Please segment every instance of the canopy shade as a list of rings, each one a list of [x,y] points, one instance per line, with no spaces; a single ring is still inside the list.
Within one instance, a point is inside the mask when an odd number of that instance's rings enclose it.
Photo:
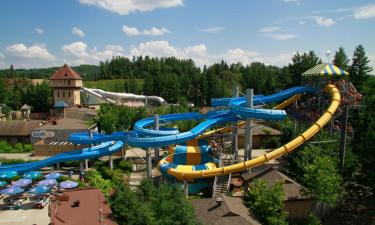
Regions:
[[[17,176],[17,172],[13,171],[9,171],[7,172],[0,172],[0,178],[5,178],[10,179],[16,176]]]
[[[43,185],[39,185],[35,187],[30,190],[29,193],[34,194],[44,194],[50,191],[51,187],[49,186]]]
[[[4,181],[0,181],[0,187],[2,187],[6,185],[8,183]]]
[[[61,183],[60,182],[60,187],[64,189],[69,189],[74,188],[78,186],[78,183],[73,181],[65,181]]]
[[[15,182],[14,182],[13,186],[23,187],[31,184],[32,182],[32,180],[31,179],[27,179],[23,178],[24,179],[20,179]]]
[[[62,175],[63,177],[63,174],[56,172],[51,172],[53,173],[49,173],[49,174],[45,176],[45,178],[50,179],[57,179],[61,177]]]
[[[332,64],[319,64],[314,67],[308,70],[301,75],[306,76],[342,76],[349,75],[349,73],[340,68],[337,67]]]
[[[42,185],[53,186],[57,184],[57,181],[54,179],[47,179],[43,180],[39,182],[38,181],[38,185]]]
[[[2,195],[3,194],[10,195],[16,195],[21,193],[25,191],[23,188],[15,186],[12,186],[3,190],[1,190]]]
[[[24,178],[31,179],[35,179],[41,176],[41,172],[39,171],[31,171],[29,172],[24,174]]]

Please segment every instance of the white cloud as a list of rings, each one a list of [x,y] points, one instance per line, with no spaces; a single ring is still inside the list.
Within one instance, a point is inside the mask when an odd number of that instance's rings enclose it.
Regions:
[[[44,33],[44,29],[40,28],[35,28],[35,32],[38,34],[43,34]]]
[[[305,25],[306,22],[302,20],[297,23],[300,25]]]
[[[301,4],[301,0],[282,0],[286,3],[293,3],[298,6],[302,5]]]
[[[179,54],[179,50],[172,46],[166,41],[149,41],[151,42],[142,43],[137,47],[132,47],[130,51],[130,55],[141,56],[141,55],[146,56],[146,55],[156,57],[164,57],[169,56],[180,57],[183,55]]]
[[[200,29],[199,30],[203,32],[210,33],[218,33],[224,30],[224,28],[222,27],[217,26],[213,26],[211,27]]]
[[[143,34],[135,27],[129,27],[125,25],[124,25],[122,29],[122,30],[126,35],[131,36],[135,36]]]
[[[273,34],[268,36],[275,40],[284,41],[297,38],[299,36],[295,34]]]
[[[6,47],[5,50],[7,57],[25,59],[37,59],[42,60],[51,61],[55,60],[55,58],[51,53],[50,54],[45,46],[45,45],[38,44],[28,47],[22,43],[18,43],[20,44],[14,44]]]
[[[335,21],[333,19],[321,16],[316,16],[312,18],[316,19],[315,20],[315,21],[318,25],[327,27],[331,26],[335,24]]]
[[[375,4],[371,4],[369,5],[363,6],[356,9],[354,9],[354,18],[357,19],[367,19],[374,18],[375,16]]]
[[[207,47],[203,44],[193,46],[189,46],[184,48],[178,48],[172,45],[166,41],[151,41],[149,42],[141,43],[137,46],[133,46],[130,50],[128,57],[137,56],[145,56],[147,55],[153,57],[165,57],[172,56],[185,59],[190,57],[197,65],[201,67],[204,65],[210,65],[224,60],[228,63],[235,63],[240,62],[243,64],[249,64],[255,61],[262,62],[267,64],[278,65],[284,65],[290,62],[292,57],[293,53],[285,53],[273,55],[265,55],[255,51],[249,51],[238,48],[230,49],[223,53],[217,54],[210,54],[207,49]]]
[[[75,43],[68,44],[63,46],[62,49],[65,54],[67,60],[69,64],[75,65],[86,64],[97,64],[101,61],[106,61],[104,60],[110,59],[115,56],[120,56],[124,55],[123,51],[124,51],[123,47],[118,45],[106,45],[103,51],[97,50],[96,46],[95,48],[89,49],[87,44],[83,42],[73,42]]]
[[[280,26],[268,26],[264,27],[260,29],[259,28],[259,32],[264,33],[269,33],[281,30],[283,28]]]
[[[147,30],[146,28],[143,32],[144,35],[155,36],[159,36],[163,35],[167,33],[172,33],[169,30],[163,27],[161,28],[152,27],[152,28]]]
[[[126,35],[131,36],[137,36],[141,35],[152,36],[161,36],[167,33],[171,33],[172,32],[165,28],[164,27],[160,28],[153,27],[149,29],[146,29],[141,32],[135,27],[131,27],[124,25],[122,29],[122,30]]]
[[[0,59],[4,59],[5,58],[4,54],[0,52]]]
[[[75,26],[72,30],[72,34],[77,35],[81,37],[84,37],[85,34],[84,33],[82,30],[76,27]]]
[[[124,52],[124,48],[122,46],[118,45],[114,45],[108,44],[110,45],[106,45],[104,49],[107,50],[117,52]]]
[[[122,15],[127,15],[130,13],[141,12],[152,11],[158,8],[169,8],[181,6],[183,5],[184,0],[79,0],[80,4],[91,5]]]
[[[203,44],[201,44],[199,45],[186,47],[185,50],[186,54],[192,56],[199,56],[197,57],[204,56],[206,54],[207,50],[206,46]]]

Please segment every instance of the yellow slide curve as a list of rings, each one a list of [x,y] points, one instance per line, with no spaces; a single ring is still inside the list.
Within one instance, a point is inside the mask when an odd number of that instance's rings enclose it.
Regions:
[[[261,165],[273,159],[281,156],[290,152],[294,150],[312,137],[318,132],[329,122],[340,105],[341,97],[339,90],[333,85],[330,84],[326,86],[326,91],[330,92],[332,96],[331,104],[321,117],[309,128],[301,134],[292,140],[288,143],[272,151],[256,158],[243,162],[235,164],[228,166],[216,168],[208,170],[194,171],[185,171],[177,170],[172,168],[168,170],[168,174],[173,176],[180,180],[190,179],[197,178],[204,178],[233,173],[238,172],[257,166]],[[280,104],[280,105],[286,107],[282,104],[288,104],[287,101]]]

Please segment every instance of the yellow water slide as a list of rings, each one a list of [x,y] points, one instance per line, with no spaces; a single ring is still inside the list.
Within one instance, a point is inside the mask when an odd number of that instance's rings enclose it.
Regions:
[[[186,171],[178,170],[171,168],[167,171],[170,175],[175,177],[180,180],[196,178],[203,178],[210,177],[238,172],[257,166],[261,165],[275,158],[279,157],[292,151],[304,143],[312,137],[318,132],[329,122],[340,105],[341,97],[339,90],[333,85],[330,84],[326,86],[326,91],[331,93],[331,102],[328,108],[320,118],[309,128],[301,134],[286,144],[270,152],[256,158],[243,162],[235,164],[228,166],[211,169],[207,170],[195,171]],[[279,105],[278,107],[284,107],[288,104],[292,103],[292,100],[287,100]]]

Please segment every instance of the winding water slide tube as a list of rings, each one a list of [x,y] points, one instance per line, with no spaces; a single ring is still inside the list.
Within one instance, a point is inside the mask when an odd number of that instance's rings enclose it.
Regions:
[[[326,91],[330,92],[332,96],[330,105],[320,118],[309,128],[301,134],[286,144],[270,152],[256,158],[243,162],[235,164],[228,166],[211,169],[207,170],[195,171],[191,171],[177,170],[176,168],[172,168],[168,169],[167,173],[171,176],[175,177],[180,180],[192,179],[201,178],[205,178],[242,171],[253,167],[261,165],[273,159],[281,156],[290,152],[294,150],[299,146],[306,142],[318,132],[329,122],[340,105],[341,97],[339,90],[333,85],[327,85]]]
[[[121,150],[124,144],[122,140],[112,141],[103,142],[99,145],[87,148],[80,150],[76,150],[64,153],[61,153],[43,160],[32,162],[27,163],[17,164],[4,165],[0,166],[0,173],[5,172],[12,171],[16,171],[19,175],[29,171],[35,170],[52,165],[58,163],[69,161],[77,161],[87,159],[91,159],[113,154],[118,151]]]
[[[137,95],[130,93],[121,93],[105,91],[101,89],[87,88],[84,87],[82,90],[102,99],[110,103],[116,104],[116,101],[110,98],[118,99],[122,99],[123,98],[128,99],[148,101],[152,101],[157,102],[162,105],[167,103],[164,99],[158,96],[153,96]]]

